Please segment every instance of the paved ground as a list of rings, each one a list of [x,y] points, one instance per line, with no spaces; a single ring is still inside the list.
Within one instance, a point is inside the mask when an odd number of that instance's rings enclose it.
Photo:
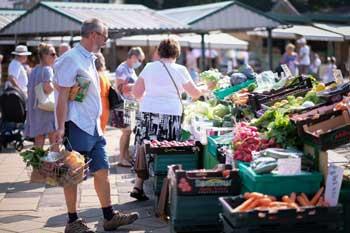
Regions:
[[[35,233],[64,232],[64,228],[66,221],[66,210],[62,188],[58,187],[49,187],[38,184],[32,184],[28,182],[28,171],[25,166],[20,157],[14,150],[9,149],[0,154],[0,233],[7,232],[18,232]],[[141,203],[133,201],[129,196],[134,176],[129,169],[117,167],[116,164],[117,159],[119,132],[114,129],[109,129],[106,134],[107,142],[107,147],[110,157],[111,166],[110,175],[112,190],[112,201],[115,209],[126,211],[138,211],[140,214],[140,219],[132,225],[120,228],[117,232],[140,232],[169,233],[168,225],[154,216],[154,200]],[[102,213],[99,207],[98,200],[93,185],[93,180],[90,178],[79,186],[79,215],[85,219],[89,226],[97,230],[97,232],[104,232],[102,228]],[[146,191],[150,197],[151,191],[151,184],[149,180]]]

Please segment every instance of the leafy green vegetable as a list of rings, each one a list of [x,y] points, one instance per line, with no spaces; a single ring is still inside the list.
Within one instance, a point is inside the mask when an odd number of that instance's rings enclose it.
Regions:
[[[205,71],[201,73],[200,74],[200,79],[205,82],[218,82],[220,80],[221,74],[217,69],[210,69],[212,70]]]
[[[34,147],[30,149],[19,154],[23,158],[23,160],[26,164],[26,166],[31,166],[34,168],[38,168],[40,167],[42,162],[41,159],[43,157],[46,155],[47,151],[40,148],[34,148]]]
[[[303,102],[310,101],[314,103],[314,104],[318,104],[322,102],[322,99],[319,97],[318,97],[316,92],[314,91],[309,91],[305,96],[303,100]]]
[[[290,120],[288,116],[283,114],[279,111],[275,111],[274,114],[275,120],[268,125],[267,127],[268,131],[266,133],[268,139],[274,139],[276,143],[280,145],[285,148],[288,147],[294,147],[299,148],[302,144],[297,134],[297,130]]]
[[[230,113],[230,108],[222,104],[221,104],[217,105],[217,106],[213,108],[213,116],[219,117],[222,118],[226,115]]]

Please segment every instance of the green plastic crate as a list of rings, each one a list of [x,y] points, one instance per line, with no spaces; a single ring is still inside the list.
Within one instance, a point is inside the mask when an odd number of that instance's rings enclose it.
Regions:
[[[168,166],[174,164],[181,164],[183,169],[186,170],[198,169],[199,167],[199,152],[195,152],[191,154],[158,154],[154,156],[154,174],[166,174],[168,171]]]
[[[242,83],[238,85],[235,85],[231,87],[214,91],[214,95],[220,100],[223,100],[228,96],[240,90],[249,86],[250,84],[255,83],[255,80],[253,79],[251,80],[247,80],[247,81]]]
[[[171,217],[170,225],[174,232],[220,232],[221,226],[219,218],[219,213],[221,212],[221,208],[219,204],[219,199],[218,199],[221,195],[192,196],[177,196],[172,192],[171,198],[170,209]]]
[[[168,175],[166,174],[162,174],[164,175],[159,174],[161,175],[156,175],[152,178],[154,179],[153,181],[153,185],[154,193],[155,195],[159,195],[161,192],[163,184],[163,179]]]
[[[218,139],[221,139],[219,138],[224,136],[210,136],[207,138],[208,144],[207,142],[208,148],[209,153],[210,153],[215,156],[219,155],[218,154],[218,147],[222,146],[223,145],[230,145],[228,144],[220,144],[218,143]]]
[[[303,192],[311,195],[315,193],[319,190],[321,184],[322,178],[321,173],[317,172],[309,173],[311,172],[303,172],[299,175],[288,176],[284,176],[273,174],[268,174],[258,175],[247,165],[243,163],[239,163],[239,173],[244,187],[243,189],[250,192],[259,192],[270,195],[280,196],[294,192]]]
[[[217,157],[212,154],[207,150],[205,150],[204,159],[204,169],[213,169],[218,163],[219,165],[219,160],[218,162]]]
[[[350,189],[342,189],[340,193],[339,202],[340,203],[343,205],[344,217],[343,216],[344,222],[344,231],[341,233],[350,233],[350,196]]]

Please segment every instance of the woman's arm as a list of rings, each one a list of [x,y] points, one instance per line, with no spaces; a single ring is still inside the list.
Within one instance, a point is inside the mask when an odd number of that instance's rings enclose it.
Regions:
[[[184,90],[195,100],[199,98],[200,96],[204,95],[208,92],[208,88],[205,86],[201,87],[197,87],[192,81],[190,81],[183,85]]]
[[[145,88],[144,79],[141,77],[139,77],[136,82],[132,89],[132,95],[138,100],[142,98],[145,92]]]
[[[47,95],[51,94],[54,89],[54,87],[52,83],[53,82],[48,81],[50,82],[44,82],[43,85],[43,89],[45,94]]]

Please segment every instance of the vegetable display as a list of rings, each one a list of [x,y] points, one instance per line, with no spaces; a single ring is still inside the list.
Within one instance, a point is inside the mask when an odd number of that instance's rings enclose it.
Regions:
[[[236,212],[247,212],[256,210],[259,211],[277,212],[277,211],[285,209],[296,209],[296,211],[302,211],[303,207],[308,207],[319,206],[326,207],[329,205],[325,202],[323,194],[324,189],[322,186],[319,191],[310,199],[303,193],[297,195],[296,193],[292,193],[289,195],[285,195],[278,201],[276,197],[262,194],[262,193],[253,192],[251,193],[245,193],[244,196],[245,201],[240,205],[236,207],[233,211]]]
[[[233,147],[234,151],[234,159],[246,162],[250,162],[253,158],[252,156],[252,152],[261,150],[272,146],[275,144],[274,140],[263,139],[257,128],[248,124],[249,123],[241,122],[236,124],[234,131]]]

